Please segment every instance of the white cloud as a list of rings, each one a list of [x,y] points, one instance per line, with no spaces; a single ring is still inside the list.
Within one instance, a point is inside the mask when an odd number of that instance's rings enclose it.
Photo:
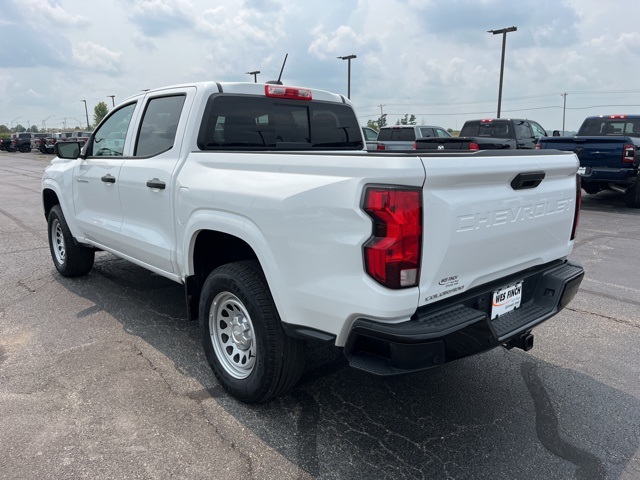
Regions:
[[[116,73],[120,71],[120,58],[123,53],[117,52],[112,52],[107,48],[89,41],[90,42],[82,42],[73,47],[73,61],[75,65],[81,68],[95,72],[100,72],[110,74]]]
[[[113,93],[118,100],[145,88],[199,80],[251,81],[248,71],[261,70],[258,81],[277,79],[285,53],[289,53],[283,81],[347,94],[347,65],[336,56],[356,54],[351,73],[351,96],[362,119],[379,117],[381,104],[389,115],[415,113],[421,120],[453,128],[472,116],[495,114],[500,64],[500,38],[485,33],[490,29],[517,25],[518,31],[508,35],[502,108],[539,121],[548,128],[558,128],[562,122],[560,93],[568,92],[567,126],[577,128],[583,117],[591,113],[606,113],[606,107],[591,111],[590,106],[612,103],[638,105],[640,93],[635,80],[639,75],[640,34],[631,22],[620,21],[620,10],[601,0],[450,0],[358,0],[308,3],[274,0],[109,0],[89,3],[85,0],[4,0],[0,28],[0,41],[11,54],[0,56],[0,124],[19,116],[62,121],[65,117],[84,118],[84,108],[79,98],[86,98],[91,107]],[[625,19],[640,16],[640,2],[626,2]],[[616,91],[634,92],[614,102],[606,92]]]
[[[21,0],[21,7],[27,10],[28,14],[27,18],[35,25],[48,25],[52,23],[63,26],[80,26],[89,22],[89,18],[79,14],[70,12],[57,3],[52,3],[47,0]]]

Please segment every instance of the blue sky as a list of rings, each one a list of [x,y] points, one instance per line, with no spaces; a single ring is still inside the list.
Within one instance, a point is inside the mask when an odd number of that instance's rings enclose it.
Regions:
[[[328,0],[321,2],[294,2],[290,0],[102,0],[1,0],[0,41],[4,47],[0,60],[0,124],[69,127],[84,123],[84,98],[88,103],[91,121],[93,107],[102,100],[111,108],[111,94],[118,101],[143,89],[194,81],[253,81],[246,72],[260,69],[259,82],[277,78],[285,54],[289,54],[282,81],[287,84],[312,87],[347,94],[347,62],[335,57],[353,54],[350,95],[362,122],[379,117],[381,109],[392,123],[405,114],[415,114],[419,123],[459,129],[466,119],[496,116],[502,35],[490,35],[487,30],[517,26],[517,32],[508,33],[501,117],[523,117],[538,120],[547,130],[562,129],[563,93],[567,93],[565,129],[576,130],[587,114],[640,113],[640,34],[633,19],[640,17],[640,2],[588,0]]]

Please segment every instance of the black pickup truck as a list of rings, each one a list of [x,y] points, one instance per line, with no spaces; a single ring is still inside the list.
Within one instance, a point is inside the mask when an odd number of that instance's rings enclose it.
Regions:
[[[603,190],[617,191],[625,194],[625,201],[628,207],[640,208],[640,178],[638,172],[640,157],[640,115],[602,115],[587,117],[575,137],[545,137],[540,139],[539,148],[572,151],[576,154],[580,162],[579,172],[581,176],[582,188],[589,194],[595,194]]]
[[[415,150],[422,150],[439,151],[446,150],[471,150],[520,149],[534,149],[539,139],[547,135],[546,131],[535,121],[523,119],[482,119],[480,120],[468,120],[463,126],[458,137],[442,138],[423,138],[415,140]]]

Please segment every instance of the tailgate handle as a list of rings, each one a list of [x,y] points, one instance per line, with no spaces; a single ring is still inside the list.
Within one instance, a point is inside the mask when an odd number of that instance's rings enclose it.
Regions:
[[[542,181],[545,177],[545,171],[540,171],[538,172],[532,172],[520,173],[513,179],[511,183],[511,187],[515,190],[529,189],[536,188]]]

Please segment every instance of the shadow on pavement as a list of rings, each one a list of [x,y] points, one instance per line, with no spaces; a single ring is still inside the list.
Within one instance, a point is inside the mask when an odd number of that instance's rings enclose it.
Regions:
[[[307,367],[299,384],[289,394],[262,406],[247,406],[232,399],[218,387],[202,353],[197,322],[187,322],[182,286],[110,255],[100,254],[91,275],[80,280],[55,278],[70,291],[93,302],[94,306],[77,314],[80,318],[102,309],[122,324],[126,331],[143,340],[173,361],[177,370],[201,383],[202,389],[186,395],[199,403],[214,401],[271,448],[316,478],[352,479],[445,478],[465,479],[560,478],[594,479],[639,478],[637,451],[640,446],[640,400],[579,372],[550,364],[522,352],[499,349],[420,374],[390,378],[373,377],[349,368],[339,350],[320,344],[310,345]]]

